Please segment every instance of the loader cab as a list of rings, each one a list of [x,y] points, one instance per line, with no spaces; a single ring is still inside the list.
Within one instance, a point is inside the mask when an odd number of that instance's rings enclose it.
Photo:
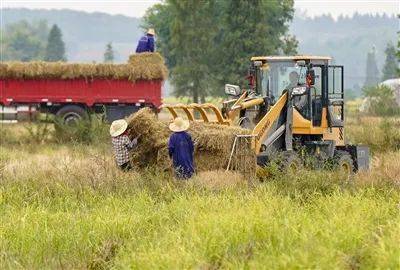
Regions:
[[[276,61],[272,62],[266,61],[253,61],[255,80],[256,84],[254,89],[257,94],[261,96],[265,96],[269,97],[273,104],[280,97],[283,91],[296,86],[305,84],[306,73],[307,69],[304,67],[300,66],[294,61]]]
[[[251,66],[255,79],[255,87],[254,91],[259,95],[268,98],[269,102],[273,105],[284,91],[292,90],[295,95],[293,95],[293,104],[300,116],[306,120],[311,121],[312,126],[321,126],[323,115],[323,108],[327,108],[325,115],[330,126],[343,126],[344,115],[343,114],[343,66],[329,66],[330,57],[316,56],[267,56],[265,57],[253,57]]]

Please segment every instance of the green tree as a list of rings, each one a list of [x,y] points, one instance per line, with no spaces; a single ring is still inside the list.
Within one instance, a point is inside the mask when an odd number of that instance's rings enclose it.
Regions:
[[[287,35],[288,25],[293,15],[293,0],[282,1],[274,0],[256,0],[220,1],[214,0],[196,1],[192,0],[184,1],[170,0],[162,4],[158,4],[149,9],[144,18],[144,28],[151,26],[157,29],[157,46],[166,59],[175,90],[176,96],[193,96],[193,102],[204,101],[206,95],[222,95],[224,83],[240,83],[244,81],[251,56],[282,53],[291,54],[296,52],[297,42],[294,37]]]
[[[45,56],[45,60],[48,61],[52,62],[57,61],[66,61],[65,50],[65,45],[62,39],[62,34],[60,28],[55,24],[54,24],[51,29],[49,34],[48,39]]]
[[[174,15],[172,22],[170,44],[172,49],[171,56],[175,61],[175,65],[172,70],[172,81],[174,85],[175,94],[178,96],[191,95],[194,102],[204,101],[210,87],[211,80],[209,64],[213,49],[210,43],[216,34],[214,30],[216,16],[212,15],[218,10],[215,7],[216,1],[206,1],[189,0],[185,1],[171,0],[167,2],[170,5]]]
[[[396,53],[397,59],[397,61],[400,62],[400,30],[398,33],[397,51]],[[397,70],[397,74],[400,78],[400,67],[398,67]],[[398,16],[400,20],[400,15],[398,15]]]
[[[155,4],[147,10],[143,18],[143,23],[141,27],[142,29],[146,30],[149,28],[155,28],[156,32],[156,47],[158,51],[160,51],[165,59],[167,65],[170,70],[176,65],[176,60],[172,52],[173,48],[171,42],[172,23],[174,18],[172,6],[168,4]]]
[[[364,87],[369,87],[376,86],[379,82],[379,72],[376,61],[376,50],[374,45],[372,49],[367,55],[366,70],[366,79],[364,85]]]
[[[110,41],[106,46],[106,51],[104,53],[104,62],[107,63],[113,63],[114,59],[114,51],[112,45],[112,44]]]
[[[236,1],[226,1],[222,22],[222,40],[218,54],[222,56],[218,58],[220,75],[219,79],[220,89],[224,83],[229,82],[243,85],[245,81],[244,79],[249,65],[249,61],[252,56],[259,55],[279,54],[280,53],[291,54],[296,52],[297,42],[295,38],[286,35],[288,28],[288,22],[292,19],[293,13],[293,1],[265,0],[256,0],[254,1],[242,0]]]
[[[382,80],[392,79],[397,77],[398,60],[397,59],[396,53],[396,49],[392,43],[388,43],[385,51],[386,57],[385,63],[382,71],[383,75]]]
[[[47,21],[41,21],[35,22],[31,24],[24,20],[12,24],[6,25],[3,31],[3,35],[2,44],[3,48],[2,60],[9,61],[15,60],[24,61],[39,60],[43,59],[44,55],[45,47],[45,40],[47,39],[48,31]]]

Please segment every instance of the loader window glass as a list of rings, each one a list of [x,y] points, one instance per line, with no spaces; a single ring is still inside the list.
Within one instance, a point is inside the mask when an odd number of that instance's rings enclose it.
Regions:
[[[268,92],[269,86],[269,79],[268,72],[269,74],[269,69],[265,68],[263,69],[261,69],[262,77],[262,81],[261,94],[262,96],[266,96]]]
[[[321,67],[314,67],[315,75],[315,81],[314,88],[312,92],[313,95],[317,96],[321,96],[322,82],[322,74]]]
[[[281,95],[283,91],[295,86],[304,84],[306,76],[306,68],[303,68],[296,66],[294,61],[288,61],[286,62],[272,62],[268,64],[270,68],[268,72],[269,90],[271,96],[276,100]]]
[[[341,96],[343,91],[342,86],[342,67],[340,66],[329,66],[328,79],[328,92],[330,96],[330,97],[335,98],[333,97],[340,98]]]

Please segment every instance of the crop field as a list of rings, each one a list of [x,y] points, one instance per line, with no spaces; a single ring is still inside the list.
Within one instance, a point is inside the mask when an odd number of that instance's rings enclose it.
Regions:
[[[336,172],[302,170],[293,175],[276,172],[261,181],[250,181],[233,172],[215,171],[200,173],[188,182],[177,182],[166,173],[156,168],[148,168],[142,171],[124,173],[115,168],[106,126],[99,125],[93,128],[90,134],[75,134],[75,140],[68,140],[45,124],[31,124],[1,125],[0,168],[0,269],[177,269],[304,269],[400,269],[400,119],[388,119],[353,117],[348,122],[347,136],[351,142],[369,144],[372,150],[371,171],[357,174],[350,179]]]

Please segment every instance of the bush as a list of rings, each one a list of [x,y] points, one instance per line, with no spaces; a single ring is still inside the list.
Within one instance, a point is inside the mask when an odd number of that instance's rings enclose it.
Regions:
[[[360,118],[354,121],[354,123],[348,124],[346,127],[346,136],[349,140],[349,143],[355,144],[359,144],[368,145],[373,152],[380,152],[391,151],[400,149],[400,123],[398,119],[394,118],[390,118],[386,119],[370,117],[366,117],[364,118]]]
[[[109,126],[104,122],[102,116],[92,115],[90,121],[79,121],[73,125],[66,125],[62,123],[56,118],[54,122],[55,126],[54,134],[53,136],[56,142],[61,143],[69,142],[78,143],[96,143],[103,142],[107,140],[109,136],[108,131]]]
[[[368,99],[369,104],[368,107],[368,112],[373,115],[380,116],[392,116],[400,114],[400,107],[396,102],[395,97],[393,91],[390,87],[384,85],[380,85],[382,86],[370,87],[363,89],[365,95]]]

